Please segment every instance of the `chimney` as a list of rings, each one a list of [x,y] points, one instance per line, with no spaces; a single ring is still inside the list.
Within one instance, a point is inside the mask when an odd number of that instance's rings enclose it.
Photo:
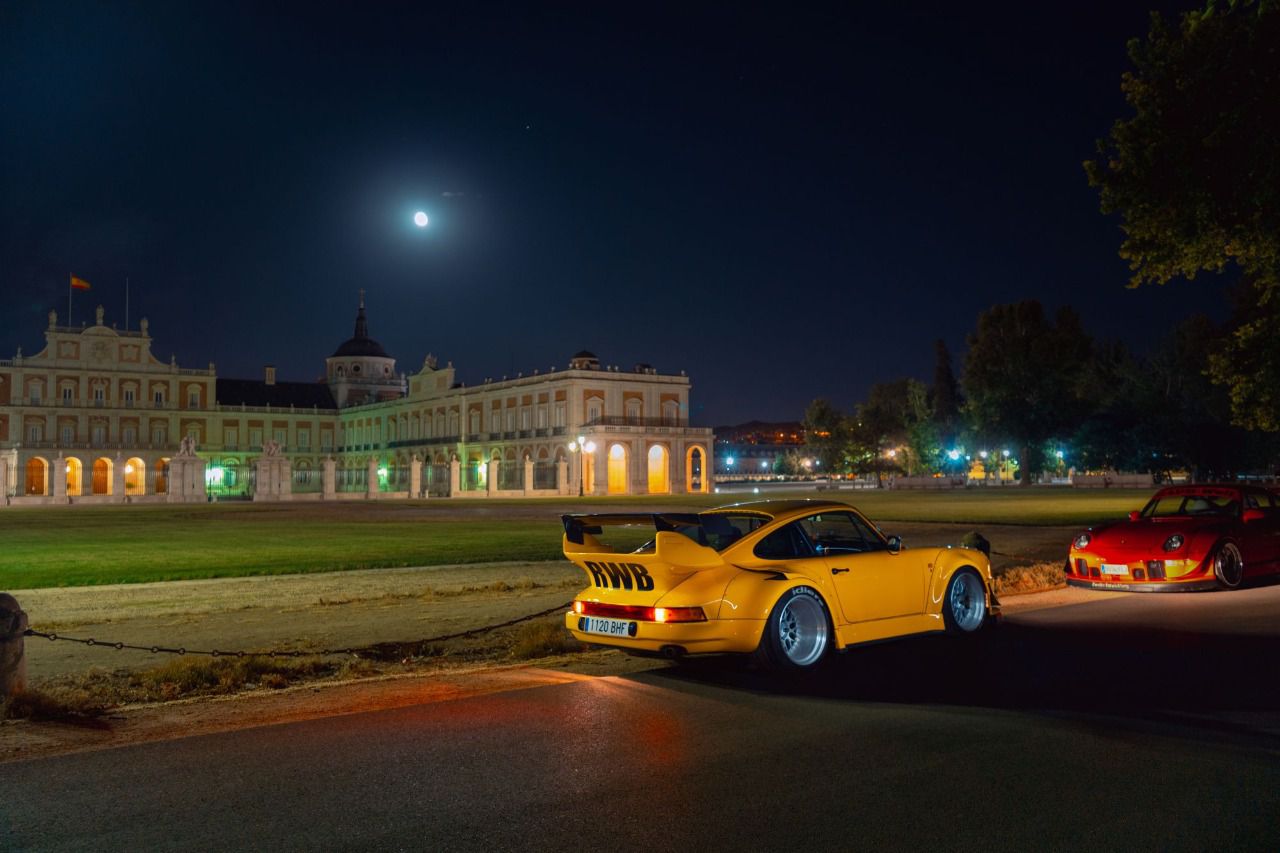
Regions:
[[[272,387],[276,382],[276,369],[274,365],[267,365],[265,368],[265,384]]]

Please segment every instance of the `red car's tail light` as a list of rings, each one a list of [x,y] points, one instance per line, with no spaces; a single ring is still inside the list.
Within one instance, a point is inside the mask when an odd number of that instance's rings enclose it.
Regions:
[[[688,622],[699,622],[706,621],[705,612],[699,607],[650,607],[634,605],[622,605],[576,600],[573,605],[574,612],[579,615],[593,616],[663,623]]]

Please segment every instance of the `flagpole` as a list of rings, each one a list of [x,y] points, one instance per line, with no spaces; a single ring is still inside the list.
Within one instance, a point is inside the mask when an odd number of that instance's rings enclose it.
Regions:
[[[126,294],[125,317],[125,331],[129,331],[129,278],[126,276]]]

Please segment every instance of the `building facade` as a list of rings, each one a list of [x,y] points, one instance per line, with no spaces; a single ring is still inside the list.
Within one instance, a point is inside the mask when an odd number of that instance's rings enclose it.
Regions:
[[[592,353],[580,352],[565,367],[467,386],[457,380],[455,368],[428,356],[415,374],[397,373],[395,360],[371,337],[362,293],[353,334],[326,359],[324,382],[279,382],[271,366],[256,380],[219,378],[214,365],[192,370],[154,357],[148,321],[132,332],[107,326],[100,306],[93,326],[62,327],[51,310],[42,352],[0,361],[0,483],[7,504],[141,502],[252,497],[258,500],[449,496],[627,495],[708,492],[711,488],[712,430],[688,425],[690,379],[639,365],[629,371],[602,365]],[[193,487],[186,469],[198,463],[201,471]],[[175,464],[184,468],[180,491]]]

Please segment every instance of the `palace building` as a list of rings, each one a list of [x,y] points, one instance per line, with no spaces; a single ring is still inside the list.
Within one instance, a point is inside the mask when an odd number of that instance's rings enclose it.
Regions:
[[[325,360],[324,381],[281,382],[270,365],[257,380],[219,378],[214,363],[197,370],[155,358],[147,319],[135,331],[106,326],[100,305],[93,326],[65,327],[51,310],[42,352],[0,361],[0,482],[5,499],[0,505],[180,501],[241,498],[276,500],[440,497],[667,494],[711,491],[712,430],[688,425],[690,379],[637,364],[631,371],[603,365],[593,353],[579,351],[565,367],[466,385],[456,379],[454,366],[427,356],[416,374],[397,373],[396,362],[370,334],[362,291],[353,334]]]

